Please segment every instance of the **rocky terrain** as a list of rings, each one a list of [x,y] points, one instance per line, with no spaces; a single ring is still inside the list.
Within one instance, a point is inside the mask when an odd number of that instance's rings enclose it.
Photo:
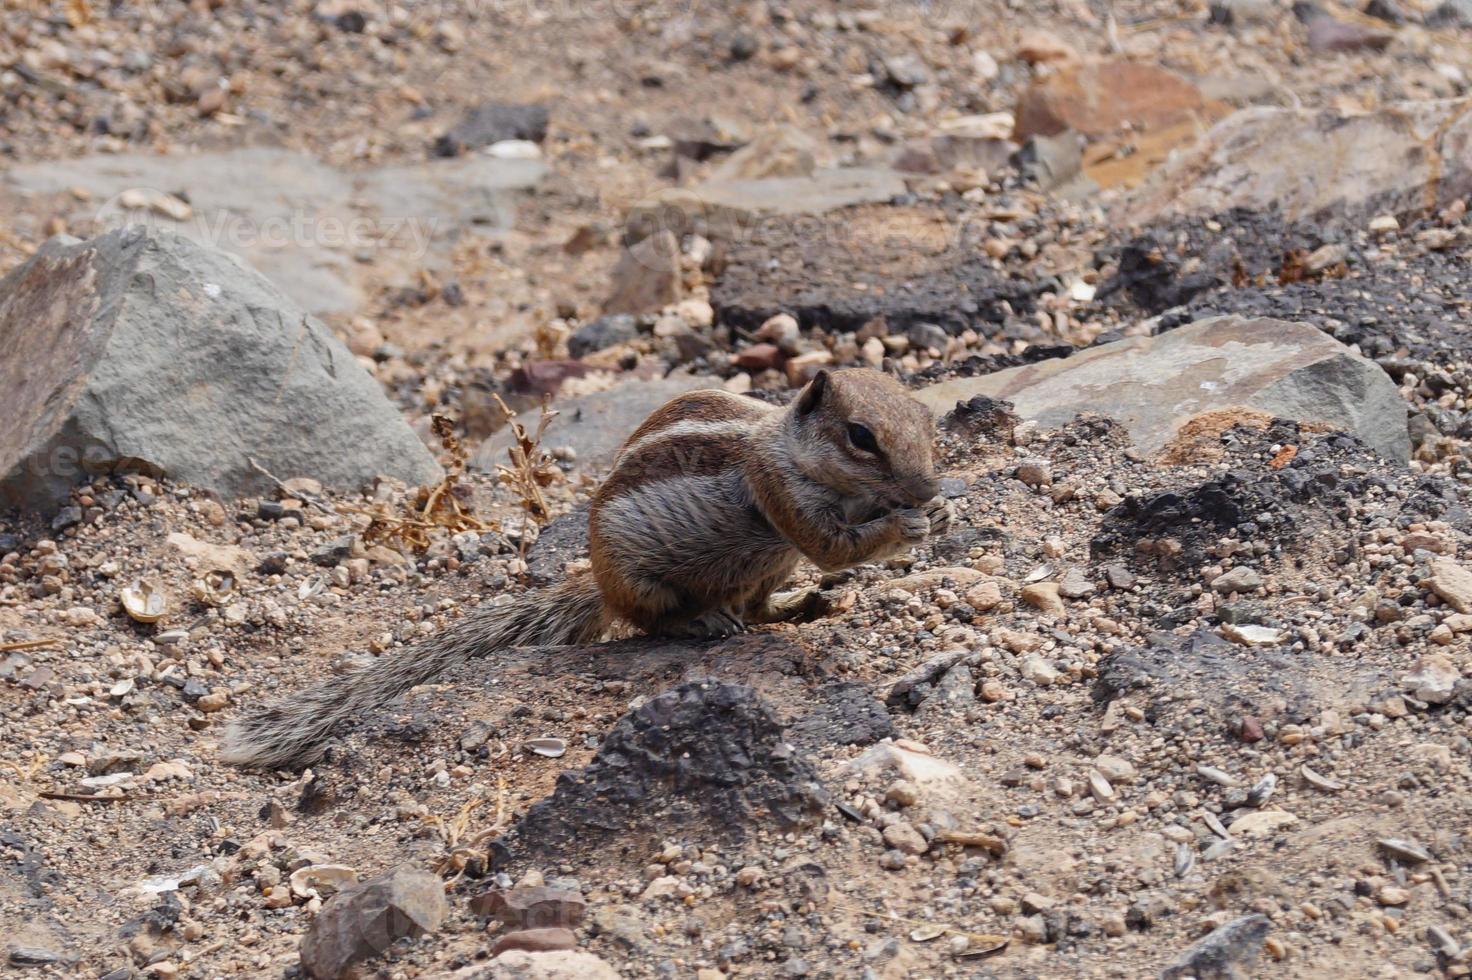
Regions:
[[[109,977],[1379,977],[1472,975],[1472,520],[1469,516],[1472,5],[1456,0],[999,3],[594,4],[286,2],[120,4],[19,0],[0,15],[0,917],[6,975]],[[780,403],[824,366],[867,366],[899,375],[936,414],[952,531],[909,555],[837,575],[798,572],[820,595],[806,620],[705,643],[621,636],[598,646],[516,650],[458,669],[351,726],[311,770],[248,774],[218,762],[222,728],[234,713],[425,636],[483,603],[511,602],[583,560],[587,495],[625,435],[673,393],[712,386]]]

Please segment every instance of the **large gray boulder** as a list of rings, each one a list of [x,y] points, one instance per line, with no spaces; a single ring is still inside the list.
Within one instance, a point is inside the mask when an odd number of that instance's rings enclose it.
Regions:
[[[1406,405],[1392,380],[1376,365],[1307,323],[1229,316],[1198,321],[1154,337],[1137,337],[1083,350],[1073,356],[937,384],[916,392],[938,415],[979,394],[1012,402],[1018,415],[1053,428],[1085,412],[1107,415],[1125,425],[1137,447],[1154,454],[1172,445],[1187,423],[1208,413],[1242,410],[1322,425],[1353,434],[1387,458],[1406,462],[1410,452]]]
[[[0,490],[0,507],[52,511],[64,503],[72,486],[98,472],[121,468],[160,474],[231,497],[263,490],[269,484],[248,464],[251,457],[280,477],[311,476],[330,486],[354,488],[380,473],[414,483],[436,480],[440,472],[433,458],[373,380],[329,330],[234,257],[168,233],[132,225],[87,242],[56,237],[0,283]]]
[[[1377,213],[1402,213],[1442,207],[1472,191],[1472,98],[1392,104],[1370,112],[1352,115],[1328,109],[1248,108],[1221,121],[1195,144],[1159,168],[1115,213],[1128,222],[1145,224],[1176,216],[1219,213],[1232,208],[1279,212],[1289,220],[1340,218],[1358,223]]]

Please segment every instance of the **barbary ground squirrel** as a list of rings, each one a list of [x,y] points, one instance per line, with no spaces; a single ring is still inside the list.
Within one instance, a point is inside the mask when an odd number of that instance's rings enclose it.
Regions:
[[[951,508],[938,494],[931,453],[933,425],[930,413],[892,378],[875,370],[820,371],[785,410],[721,391],[698,391],[678,396],[648,417],[622,447],[611,473],[594,494],[589,519],[591,570],[510,603],[478,609],[438,634],[310,689],[246,713],[229,728],[222,754],[232,764],[268,768],[298,767],[317,759],[337,724],[377,707],[459,663],[509,647],[595,642],[619,619],[648,634],[722,636],[738,631],[746,623],[779,621],[787,610],[773,596],[804,556],[824,571],[839,570],[898,553],[949,527]]]

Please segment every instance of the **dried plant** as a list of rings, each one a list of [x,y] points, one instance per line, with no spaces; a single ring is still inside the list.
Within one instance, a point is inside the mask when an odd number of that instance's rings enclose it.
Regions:
[[[470,488],[458,482],[464,474],[468,453],[454,432],[453,421],[436,414],[432,419],[432,430],[440,440],[446,456],[444,477],[435,486],[418,488],[412,496],[404,501],[398,514],[388,503],[380,503],[370,508],[345,507],[341,510],[350,513],[365,514],[370,517],[370,523],[361,536],[366,544],[380,544],[421,553],[429,547],[432,532],[439,528],[453,533],[490,530],[490,526],[474,516]]]
[[[558,414],[543,403],[535,432],[530,434],[518,420],[517,415],[497,394],[495,398],[507,416],[514,441],[507,451],[512,465],[498,465],[498,474],[501,482],[509,486],[518,494],[522,506],[539,525],[549,518],[549,509],[542,490],[562,477],[562,473],[551,457],[541,446],[541,440],[550,422]]]

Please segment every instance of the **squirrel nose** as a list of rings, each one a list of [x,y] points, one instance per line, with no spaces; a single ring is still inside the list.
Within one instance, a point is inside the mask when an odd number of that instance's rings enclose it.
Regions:
[[[912,481],[903,489],[912,506],[918,506],[926,503],[935,497],[939,491],[939,482],[933,478],[925,478],[920,480]]]

